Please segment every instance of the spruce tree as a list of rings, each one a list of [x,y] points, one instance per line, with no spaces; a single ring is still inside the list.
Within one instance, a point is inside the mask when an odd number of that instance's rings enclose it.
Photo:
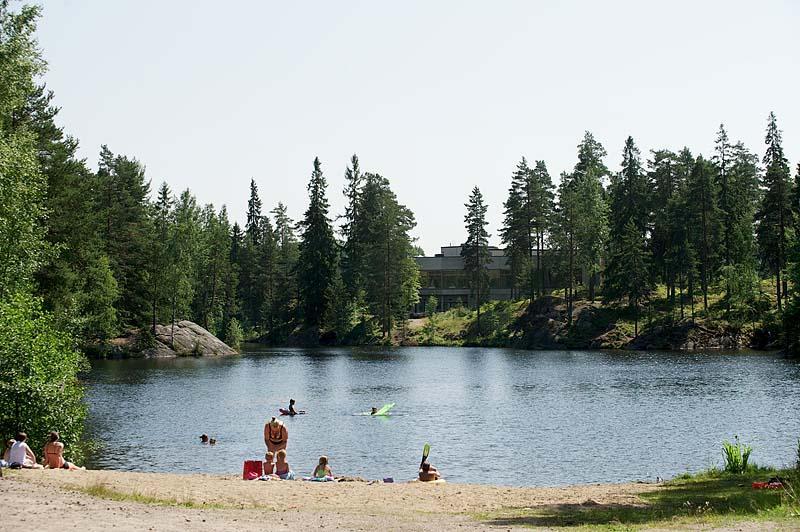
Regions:
[[[358,157],[354,154],[351,159],[351,164],[346,168],[345,175],[346,186],[343,191],[346,202],[341,229],[341,234],[344,241],[341,259],[341,265],[343,281],[351,298],[355,299],[359,291],[363,289],[363,279],[360,274],[363,268],[364,243],[360,240],[357,230],[361,221],[362,209],[362,189],[364,185],[364,177],[361,172]]]
[[[763,267],[775,277],[776,285],[777,307],[780,312],[787,297],[784,271],[787,265],[787,254],[793,233],[791,215],[791,191],[790,170],[782,148],[782,136],[774,113],[770,113],[765,138],[767,149],[762,162],[765,170],[761,182],[763,197],[760,207],[756,215],[757,225],[756,231],[760,256]]]
[[[645,245],[649,222],[649,204],[647,180],[642,168],[639,151],[632,138],[628,137],[625,144],[621,171],[612,177],[609,189],[610,203],[610,222],[608,264],[606,270],[605,296],[607,301],[627,297],[631,299],[631,291],[635,288],[625,286],[635,276],[631,269],[631,265],[625,262],[630,257],[642,253],[648,256],[646,262],[650,262],[649,251]],[[640,235],[640,240],[631,239],[630,226],[634,227]],[[649,268],[635,274],[637,279],[639,275],[649,273]],[[635,249],[631,247],[636,244]]]
[[[329,206],[326,196],[326,183],[319,159],[315,158],[313,171],[308,185],[309,205],[301,222],[302,234],[299,246],[298,275],[298,284],[303,323],[308,327],[318,329],[330,304],[329,288],[333,280],[337,259],[337,246],[328,214]]]
[[[464,259],[464,270],[469,280],[472,307],[477,309],[477,325],[479,335],[481,331],[480,310],[485,295],[488,291],[488,273],[486,267],[491,260],[488,245],[489,235],[486,230],[486,218],[487,206],[484,202],[482,193],[476,185],[472,190],[467,203],[465,205],[467,211],[464,218],[465,225],[467,232],[467,240],[462,244],[461,255]]]
[[[648,298],[653,288],[649,271],[651,262],[645,239],[639,228],[632,219],[626,223],[617,241],[612,242],[611,258],[619,267],[607,281],[607,295],[617,298],[627,298],[629,307],[634,310],[634,337],[638,336],[638,326],[641,303]]]

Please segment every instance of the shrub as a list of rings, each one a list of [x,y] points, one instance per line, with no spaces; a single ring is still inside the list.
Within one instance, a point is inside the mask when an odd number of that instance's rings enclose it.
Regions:
[[[81,436],[86,410],[83,400],[83,389],[77,378],[78,372],[88,367],[85,357],[77,351],[73,337],[61,331],[52,316],[42,310],[41,301],[27,294],[16,294],[0,302],[0,436],[4,441],[20,430],[28,434],[30,447],[38,454],[42,449],[49,431],[58,430],[66,447],[65,454],[71,460]]]
[[[737,436],[735,436],[735,443],[731,444],[727,440],[723,442],[723,455],[725,462],[724,471],[735,474],[741,474],[747,470],[749,458],[752,451],[752,446],[741,444]]]
[[[243,331],[237,319],[235,318],[231,318],[228,325],[225,335],[226,343],[232,348],[237,351],[239,350],[243,337]]]

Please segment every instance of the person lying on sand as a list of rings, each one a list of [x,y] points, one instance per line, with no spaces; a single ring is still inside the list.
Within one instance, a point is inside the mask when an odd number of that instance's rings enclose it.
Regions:
[[[287,454],[285,449],[281,449],[276,453],[275,474],[282,480],[294,480],[294,474],[289,465],[286,459]]]
[[[8,462],[13,466],[19,463],[18,467],[30,469],[40,469],[44,467],[37,463],[35,455],[26,442],[28,436],[23,432],[19,432],[14,439],[15,440],[9,451],[9,457]]]
[[[49,441],[44,447],[44,452],[45,466],[51,469],[58,469],[75,470],[86,469],[77,466],[70,462],[66,461],[63,457],[64,443],[59,441],[60,435],[56,430],[49,433]]]
[[[314,468],[313,477],[318,478],[333,477],[332,471],[329,465],[327,456],[320,456],[318,465]]]
[[[430,481],[434,481],[442,478],[437,469],[426,461],[421,464],[421,466],[418,474],[419,480],[425,482]]]

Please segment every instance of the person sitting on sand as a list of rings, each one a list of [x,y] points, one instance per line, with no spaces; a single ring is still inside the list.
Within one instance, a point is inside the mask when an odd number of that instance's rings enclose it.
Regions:
[[[10,448],[14,443],[14,439],[8,439],[6,443],[1,457],[0,458],[0,468],[4,467],[8,467],[10,465],[9,460]]]
[[[285,425],[274,417],[272,417],[270,421],[264,425],[264,440],[268,450],[276,454],[279,450],[286,449],[288,441],[288,432]]]
[[[209,439],[208,435],[204,433],[204,434],[201,435],[200,438],[202,444],[207,444],[209,443]]]
[[[290,399],[288,411],[288,415],[292,416],[296,415],[298,413],[295,409],[294,407],[295,403],[295,399]]]
[[[263,465],[263,474],[266,476],[275,476],[275,472],[274,453],[268,450],[265,455],[265,459]]]
[[[332,471],[329,465],[327,456],[322,455],[319,459],[319,463],[315,468],[313,473],[313,477],[318,478],[333,477]]]
[[[289,465],[286,459],[287,454],[285,449],[281,449],[276,453],[275,474],[282,480],[294,480],[294,474]]]
[[[51,469],[57,469],[76,470],[83,469],[70,462],[66,461],[63,457],[64,443],[59,441],[59,432],[53,431],[49,435],[49,441],[44,447],[44,452],[45,466]]]
[[[14,439],[15,440],[9,451],[9,457],[8,462],[13,466],[19,463],[19,467],[31,469],[40,469],[44,467],[38,464],[37,463],[35,455],[26,442],[28,436],[23,432],[19,432]]]
[[[426,461],[421,464],[421,466],[418,474],[419,480],[424,482],[433,481],[440,479],[441,477],[437,469]]]

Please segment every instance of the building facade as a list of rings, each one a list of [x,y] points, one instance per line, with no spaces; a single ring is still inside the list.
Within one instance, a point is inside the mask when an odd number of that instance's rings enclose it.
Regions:
[[[426,302],[431,295],[437,298],[437,311],[444,311],[457,306],[472,306],[468,275],[464,270],[464,259],[461,255],[461,246],[443,246],[440,253],[430,256],[414,257],[420,272],[420,282],[419,301],[414,307],[412,313],[418,316],[424,314]],[[486,266],[489,284],[489,289],[484,300],[509,300],[520,296],[518,290],[514,291],[514,282],[508,257],[502,248],[489,246],[490,261]],[[548,250],[543,250],[541,264],[544,271],[544,289],[549,290],[564,286],[564,280],[557,270],[552,267],[553,257]],[[588,280],[579,269],[576,273],[576,284],[586,284]]]
[[[440,253],[433,256],[415,257],[420,273],[420,296],[413,312],[418,315],[424,313],[425,305],[430,296],[436,296],[438,304],[438,311],[444,311],[457,306],[470,306],[472,297],[468,277],[464,269],[464,259],[461,255],[461,246],[443,246]],[[503,249],[489,246],[490,262],[486,265],[489,287],[485,300],[508,300],[513,298],[513,280],[508,259]]]

